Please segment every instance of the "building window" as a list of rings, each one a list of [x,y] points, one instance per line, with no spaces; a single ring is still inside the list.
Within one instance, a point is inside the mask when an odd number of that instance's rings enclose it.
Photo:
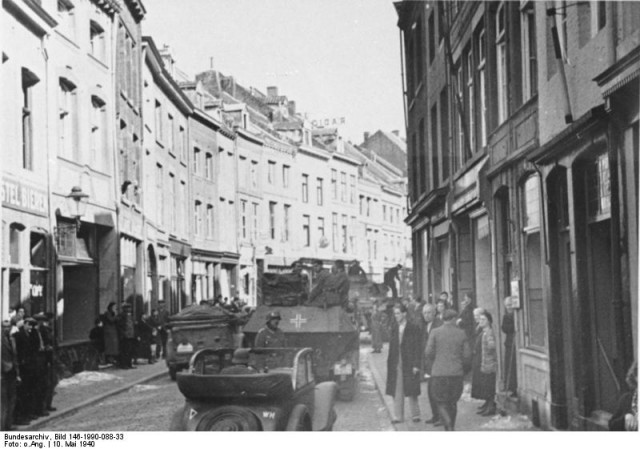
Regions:
[[[90,45],[91,55],[95,58],[104,63],[105,55],[105,33],[103,28],[96,21],[90,20]]]
[[[245,200],[241,200],[241,221],[242,239],[246,239],[248,234],[247,229],[247,201]]]
[[[521,21],[521,31],[522,35],[521,40],[522,70],[523,81],[522,86],[522,103],[526,102],[537,93],[537,51],[535,21],[535,11],[533,2],[528,2],[522,8],[520,13]]]
[[[324,217],[319,217],[318,220],[318,234],[320,237],[324,237],[325,235],[325,221]]]
[[[282,170],[282,184],[284,188],[288,188],[289,186],[290,167],[286,165],[283,165]]]
[[[535,175],[528,178],[523,185],[524,215],[525,223],[523,223],[523,242],[525,258],[525,275],[524,284],[526,296],[525,300],[528,334],[528,344],[534,347],[543,348],[546,343],[546,321],[542,290],[542,259],[540,229],[540,179]]]
[[[449,164],[450,144],[449,146],[450,138],[449,115],[449,105],[448,90],[445,86],[440,93],[440,146],[442,157],[442,176],[443,180],[449,179]]]
[[[587,185],[587,196],[588,200],[587,209],[589,219],[595,221],[605,218],[609,218],[611,214],[611,190],[608,153],[605,153],[598,156],[589,166],[587,170],[587,176],[590,181]]]
[[[177,200],[176,195],[176,179],[174,173],[169,173],[169,194],[168,203],[170,207],[170,231],[174,234],[176,231],[176,214],[174,213]]]
[[[285,242],[288,242],[290,237],[290,212],[291,206],[285,204],[284,207],[284,215],[283,219],[284,223],[283,222],[284,228],[284,233],[283,238]]]
[[[276,210],[276,203],[274,202],[269,202],[269,220],[270,238],[275,240],[276,236],[276,216],[275,218]]]
[[[192,168],[193,174],[198,175],[200,172],[200,163],[201,151],[198,147],[194,147],[193,154],[193,164]]]
[[[251,160],[250,174],[251,184],[252,188],[257,189],[258,187],[258,163],[259,162]]]
[[[498,121],[499,125],[506,120],[508,110],[507,83],[507,64],[506,21],[505,4],[501,3],[496,12],[496,62],[497,84]]]
[[[606,5],[605,1],[591,1],[591,24],[592,36],[595,36],[601,29],[605,27],[606,23]]]
[[[303,226],[304,246],[306,247],[310,247],[311,245],[310,224],[310,216],[308,215],[303,215]]]
[[[368,197],[366,199],[366,216],[369,217],[371,216],[371,199],[372,198]]]
[[[155,102],[154,119],[155,132],[156,136],[156,142],[163,142],[163,122],[162,107],[160,102],[156,100]]]
[[[317,178],[317,205],[323,205],[323,179],[321,178]]]
[[[350,202],[351,204],[355,204],[356,192],[356,179],[355,175],[350,175]]]
[[[252,230],[251,228],[253,242],[257,240],[258,228],[258,221],[259,207],[258,203],[252,203],[253,207],[252,216],[253,223],[252,221]]]
[[[213,238],[214,234],[214,209],[213,205],[209,204],[207,206],[207,218],[206,216],[207,222],[207,237],[209,238]]]
[[[180,217],[180,228],[183,233],[187,235],[188,229],[188,203],[186,182],[182,180],[180,182],[180,203],[183,208],[177,207],[174,209],[181,212]]]
[[[338,193],[337,174],[337,170],[333,169],[331,171],[331,179],[332,197],[333,201],[338,199]]]
[[[348,251],[348,218],[346,215],[342,215],[341,238],[342,252],[345,253]]]
[[[59,78],[59,122],[58,131],[59,137],[59,155],[72,159],[75,155],[74,140],[76,135],[77,113],[77,109],[76,86],[68,80],[64,78]]]
[[[412,29],[413,41],[412,45],[414,65],[414,80],[413,91],[414,95],[421,84],[423,76],[424,57],[425,49],[423,39],[423,23],[420,18],[414,25]],[[434,53],[431,51],[430,55]]]
[[[334,253],[338,251],[338,214],[333,212],[332,217],[332,239]]]
[[[171,152],[175,152],[175,146],[176,142],[175,135],[175,130],[174,119],[172,115],[168,113],[168,121],[169,143],[169,151]]]
[[[272,185],[276,183],[275,182],[276,162],[272,161],[268,161],[268,183]]]
[[[35,75],[26,68],[22,68],[21,80],[22,88],[22,168],[29,170],[33,170],[34,166],[33,149],[33,131],[34,95],[34,86],[40,81]]]
[[[480,143],[482,147],[485,147],[487,143],[487,112],[486,89],[486,49],[485,30],[481,29],[478,34],[477,42],[478,66],[477,65],[478,79],[479,105],[480,131]]]
[[[345,172],[341,172],[341,201],[346,203],[347,199],[347,187],[346,174]]]
[[[201,222],[200,224],[201,217],[201,213],[202,205],[201,201],[196,200],[195,202],[194,213],[194,235],[199,236],[201,232]]]
[[[75,7],[71,0],[57,0],[57,8],[59,20],[58,20],[61,31],[62,29],[69,38],[75,39]]]
[[[438,132],[437,109],[437,104],[434,104],[430,111],[430,122],[431,128],[430,132],[431,140],[432,164],[432,168],[433,188],[438,188],[440,183],[439,162],[439,157],[440,151],[438,144]],[[426,179],[425,182],[425,188],[426,186]]]
[[[157,164],[156,171],[156,192],[158,192],[158,198],[157,196],[158,204],[158,219],[157,223],[161,225],[164,223],[164,191],[163,187],[164,183],[163,174],[163,168],[161,164]]]
[[[471,48],[467,54],[466,63],[466,74],[467,104],[467,114],[468,120],[467,124],[468,128],[468,139],[471,153],[473,153],[475,149],[475,101],[474,78],[475,65],[473,61],[473,53]]]
[[[108,157],[106,149],[106,141],[107,119],[105,103],[99,98],[95,96],[92,96],[91,101],[92,105],[91,114],[91,148],[92,162],[97,165],[98,165]]]
[[[207,152],[205,158],[205,175],[206,179],[211,180],[213,180],[213,156],[212,154]]]
[[[387,222],[387,206],[383,204],[382,206],[383,222]]]
[[[302,200],[304,203],[308,203],[308,175],[304,174],[302,176]]]
[[[355,216],[351,216],[351,232],[349,237],[350,241],[350,246],[351,252],[355,254],[357,249],[356,244],[356,237],[355,232],[357,224],[357,220]]]

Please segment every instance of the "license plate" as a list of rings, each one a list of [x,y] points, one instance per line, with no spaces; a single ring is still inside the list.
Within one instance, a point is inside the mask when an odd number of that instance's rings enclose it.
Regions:
[[[179,344],[176,350],[177,353],[186,353],[193,352],[193,346],[190,344]]]
[[[350,375],[352,372],[352,366],[351,364],[347,364],[345,365],[335,365],[334,367],[334,371],[335,375]]]

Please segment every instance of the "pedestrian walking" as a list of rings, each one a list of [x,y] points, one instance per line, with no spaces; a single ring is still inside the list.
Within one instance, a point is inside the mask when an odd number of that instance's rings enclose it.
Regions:
[[[136,347],[134,359],[137,360],[141,358],[147,360],[149,365],[155,363],[155,354],[151,348],[153,340],[153,327],[149,322],[150,317],[143,314],[136,324]]]
[[[17,386],[20,378],[15,343],[14,338],[10,335],[11,327],[11,322],[8,317],[2,320],[1,340],[1,370],[0,381],[1,385],[0,404],[1,413],[0,424],[0,430],[5,431],[13,430],[14,415],[17,396]]]
[[[15,335],[16,346],[19,369],[22,382],[19,384],[16,408],[16,424],[27,424],[32,420],[36,419],[41,416],[41,409],[40,405],[43,397],[42,380],[43,374],[40,353],[40,338],[39,333],[33,329],[38,322],[34,319],[29,317],[18,322],[24,321],[20,329]]]
[[[388,286],[391,290],[393,299],[398,298],[398,292],[395,281],[396,279],[400,283],[399,270],[403,268],[401,264],[397,264],[397,265],[388,270],[384,275],[384,284]]]
[[[517,395],[517,370],[516,366],[515,327],[515,316],[512,298],[509,296],[504,299],[505,312],[502,319],[501,330],[505,334],[504,349],[505,349],[504,356],[505,376],[504,380],[505,390],[511,393],[511,395]]]
[[[36,314],[34,317],[39,323],[36,330],[39,332],[41,345],[40,350],[41,363],[44,376],[43,379],[43,396],[40,410],[42,410],[41,414],[48,414],[49,411],[54,411],[57,409],[52,406],[53,398],[58,381],[58,376],[56,370],[55,356],[53,348],[54,342],[54,334],[51,325],[51,321],[55,315],[50,312]]]
[[[153,309],[149,318],[148,322],[152,329],[152,334],[151,349],[154,356],[154,360],[159,360],[162,352],[162,341],[161,337],[162,329],[162,325],[160,321],[160,317],[158,309]]]
[[[107,310],[102,314],[102,319],[104,326],[104,342],[105,348],[104,352],[106,361],[109,363],[117,364],[120,355],[119,338],[117,326],[118,316],[115,310],[116,302],[110,302],[107,307]]]
[[[394,397],[394,415],[391,422],[396,423],[404,421],[404,398],[408,397],[413,422],[420,422],[420,412],[418,400],[420,393],[421,353],[421,334],[419,328],[413,323],[407,321],[407,308],[403,304],[399,304],[394,307],[395,324],[393,327],[389,347],[389,353],[387,363],[387,375],[386,394]]]
[[[424,422],[436,426],[442,425],[439,415],[436,401],[433,395],[433,389],[431,380],[432,364],[432,360],[426,357],[425,352],[428,340],[430,335],[433,330],[442,325],[442,321],[436,319],[435,315],[436,310],[434,304],[425,304],[422,310],[422,316],[424,324],[421,352],[423,356],[422,364],[423,380],[427,380],[427,390],[432,416]]]
[[[486,401],[479,409],[478,414],[485,416],[491,416],[496,414],[496,405],[495,401],[496,385],[497,360],[496,341],[492,327],[492,316],[488,311],[484,310],[479,313],[479,324],[480,332],[477,338],[475,346],[472,379],[472,389],[471,396],[476,399],[481,399]]]
[[[431,331],[427,344],[426,355],[432,362],[431,376],[430,380],[434,398],[437,404],[439,416],[443,423],[446,431],[454,431],[457,414],[457,402],[460,398],[463,390],[464,367],[471,354],[465,332],[456,326],[455,321],[457,314],[455,310],[447,309],[443,314],[443,325]]]
[[[372,353],[380,353],[382,349],[383,345],[383,336],[384,314],[385,307],[380,305],[377,299],[374,303],[373,310],[371,317],[370,331],[372,343]]]

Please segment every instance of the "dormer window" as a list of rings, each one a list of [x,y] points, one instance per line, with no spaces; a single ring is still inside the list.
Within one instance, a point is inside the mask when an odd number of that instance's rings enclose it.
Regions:
[[[91,55],[100,61],[104,63],[105,55],[105,32],[101,25],[91,19],[90,24],[90,43]]]
[[[75,6],[71,0],[57,0],[57,7],[59,19],[60,28],[67,36],[71,38],[75,38]]]

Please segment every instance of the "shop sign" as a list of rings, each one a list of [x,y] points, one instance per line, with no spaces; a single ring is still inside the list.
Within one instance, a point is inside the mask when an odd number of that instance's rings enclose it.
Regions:
[[[48,206],[47,195],[45,191],[40,189],[34,188],[23,184],[18,181],[4,179],[2,183],[1,197],[2,199],[2,206],[47,217],[48,215]]]

